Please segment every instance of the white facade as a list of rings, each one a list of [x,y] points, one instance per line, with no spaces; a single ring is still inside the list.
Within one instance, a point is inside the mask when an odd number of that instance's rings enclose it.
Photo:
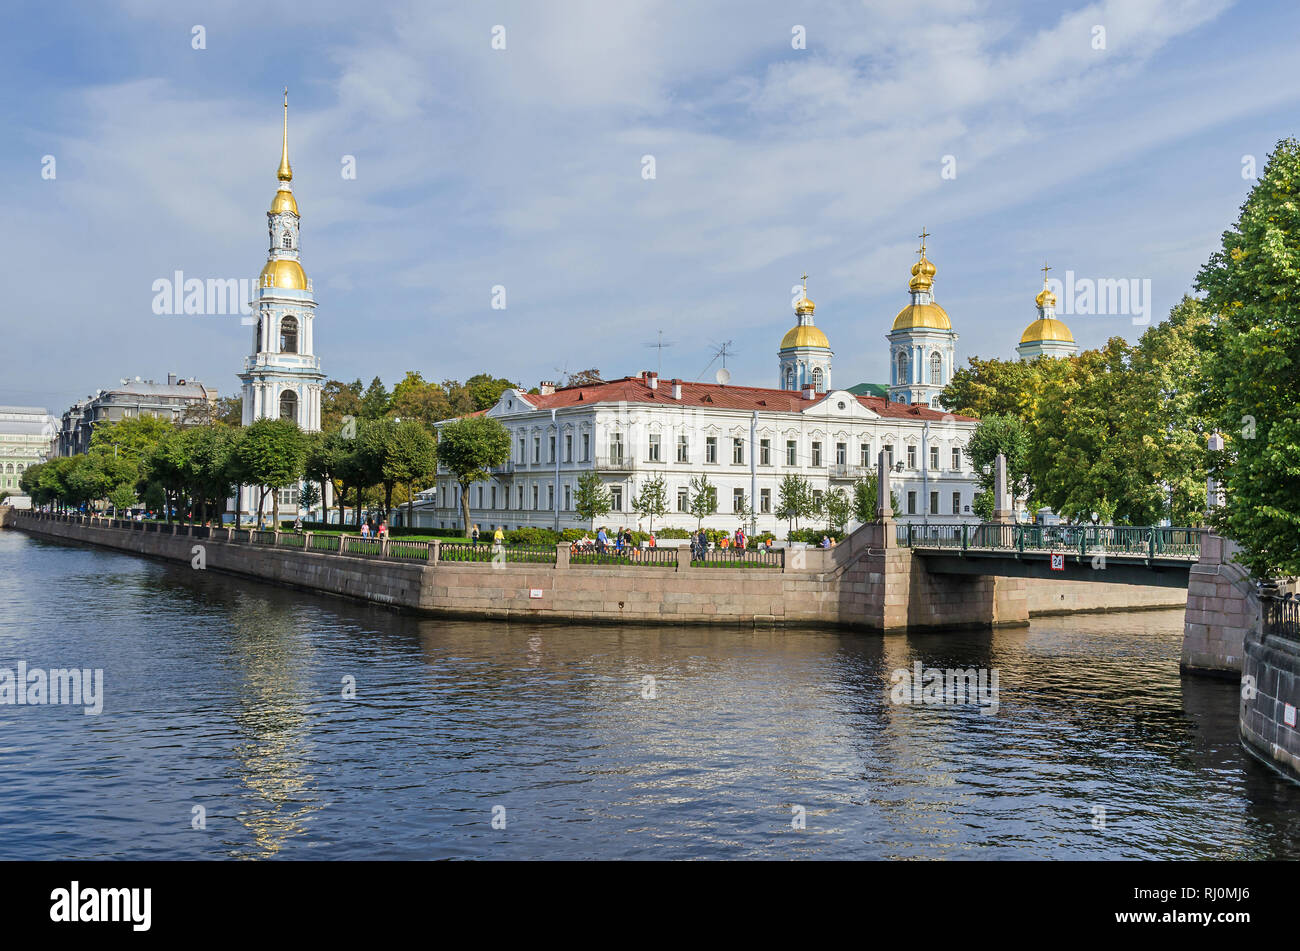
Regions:
[[[753,521],[735,511],[735,499],[756,500],[756,528],[785,537],[787,522],[776,517],[781,479],[792,472],[807,478],[818,493],[840,488],[851,496],[853,482],[873,471],[877,452],[887,450],[901,467],[890,483],[901,503],[900,521],[970,521],[976,477],[962,451],[975,422],[835,390],[809,398],[782,390],[659,381],[652,372],[640,376],[538,396],[508,389],[487,415],[500,420],[511,433],[511,459],[489,479],[470,486],[470,519],[483,530],[502,527],[591,528],[573,512],[579,476],[593,470],[599,473],[615,505],[597,524],[649,528],[649,521],[633,512],[631,501],[646,481],[661,476],[666,480],[669,514],[655,519],[655,527],[694,528],[698,520],[689,513],[690,480],[704,474],[716,488],[718,511],[703,521],[704,527],[730,530]],[[437,528],[461,528],[459,491],[451,474],[440,468],[433,500],[417,505],[416,525]]]

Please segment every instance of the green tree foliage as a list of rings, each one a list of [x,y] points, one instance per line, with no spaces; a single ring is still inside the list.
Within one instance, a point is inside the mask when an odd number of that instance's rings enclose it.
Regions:
[[[831,489],[823,495],[821,507],[827,520],[827,527],[837,534],[842,534],[848,521],[852,516],[854,508],[853,502],[842,489]]]
[[[579,477],[574,500],[575,512],[579,518],[590,523],[594,532],[595,520],[609,514],[611,503],[610,494],[598,474],[593,471],[586,471]]]
[[[510,458],[510,433],[498,420],[485,416],[469,416],[446,424],[440,430],[437,451],[438,458],[454,476],[461,490],[463,525],[467,532],[470,526],[469,511],[469,488],[474,482],[488,480],[491,467],[503,464]]]
[[[403,380],[394,387],[389,413],[403,420],[415,420],[432,429],[433,425],[454,415],[445,390],[440,384],[425,381],[419,372],[408,372]]]
[[[426,487],[436,474],[437,462],[437,442],[427,429],[417,421],[403,419],[394,430],[391,449],[384,462],[384,474],[407,486],[407,526],[413,525],[413,497],[418,488]]]
[[[878,496],[878,474],[873,471],[863,478],[854,481],[851,501],[852,515],[859,522],[871,522],[876,520]],[[900,501],[896,490],[890,489],[892,514],[896,517],[900,512]]]
[[[363,386],[361,380],[357,379],[351,383],[346,383],[336,380],[329,380],[323,385],[321,403],[321,418],[322,430],[333,431],[340,427],[344,416],[358,417],[361,415]]]
[[[214,416],[214,421],[233,427],[238,427],[242,425],[242,396],[223,397],[217,400]]]
[[[391,397],[379,376],[375,376],[360,399],[359,417],[370,419],[379,419],[387,414],[391,405]]]
[[[697,518],[697,529],[702,526],[702,519],[717,513],[717,495],[716,488],[704,474],[691,480],[688,493],[688,512]]]
[[[812,518],[816,513],[816,503],[811,484],[807,479],[799,475],[791,473],[784,476],[778,488],[778,497],[776,514],[778,518],[784,518],[797,529],[800,518]]]
[[[1015,415],[994,413],[984,416],[965,446],[965,452],[977,471],[979,491],[988,494],[988,505],[993,506],[996,500],[993,492],[996,475],[996,458],[1000,453],[1006,457],[1007,487],[1012,497],[1013,509],[1015,500],[1028,500],[1032,485],[1029,467],[1030,438],[1028,425]]]
[[[238,470],[250,483],[259,487],[258,519],[260,523],[265,497],[268,491],[272,494],[274,524],[279,525],[279,490],[298,481],[304,473],[308,443],[303,433],[293,421],[285,419],[260,419],[243,430],[234,450],[238,463]]]
[[[1233,226],[1223,234],[1221,246],[1200,271],[1196,285],[1213,317],[1202,335],[1206,391],[1202,406],[1230,444],[1211,464],[1225,491],[1226,505],[1215,514],[1215,524],[1242,547],[1241,561],[1258,577],[1300,574],[1300,389],[1300,142],[1289,138],[1278,143]]]
[[[508,388],[519,388],[518,385],[504,378],[496,378],[485,372],[476,374],[468,379],[465,384],[465,388],[473,405],[474,410],[484,410],[496,404],[502,392]]]
[[[661,475],[643,483],[641,490],[631,501],[631,507],[640,516],[649,520],[649,530],[653,533],[654,519],[668,514],[668,492],[666,479]]]

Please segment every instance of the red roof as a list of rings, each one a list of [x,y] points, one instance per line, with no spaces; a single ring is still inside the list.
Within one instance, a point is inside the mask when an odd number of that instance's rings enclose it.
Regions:
[[[561,408],[589,403],[629,402],[753,411],[800,412],[826,397],[821,393],[812,401],[805,399],[799,391],[701,383],[681,382],[681,400],[672,399],[673,380],[660,379],[657,389],[650,389],[643,377],[624,378],[599,384],[560,389],[549,395],[523,394],[524,398],[539,409]],[[858,402],[882,417],[903,419],[977,421],[972,418],[938,411],[925,406],[894,402],[876,396],[856,395]]]

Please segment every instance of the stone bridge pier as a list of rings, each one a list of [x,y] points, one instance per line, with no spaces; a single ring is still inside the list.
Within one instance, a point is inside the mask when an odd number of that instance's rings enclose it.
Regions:
[[[1184,633],[1180,664],[1183,671],[1235,679],[1241,672],[1247,631],[1257,630],[1261,622],[1261,605],[1256,587],[1247,570],[1233,561],[1239,547],[1230,540],[1206,531],[1202,538],[1199,560],[1190,570]]]

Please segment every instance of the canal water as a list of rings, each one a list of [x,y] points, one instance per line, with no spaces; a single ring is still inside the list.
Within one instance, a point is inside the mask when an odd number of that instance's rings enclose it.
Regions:
[[[1180,611],[1042,619],[1025,629],[886,637],[833,631],[563,626],[429,620],[95,549],[59,545],[0,530],[0,669],[102,668],[104,709],[97,716],[71,705],[0,705],[0,859],[387,858],[1291,858],[1300,853],[1300,791],[1248,758],[1236,741],[1236,686],[1179,676]],[[998,671],[997,713],[974,702],[902,703],[891,699],[895,674],[924,667]]]

